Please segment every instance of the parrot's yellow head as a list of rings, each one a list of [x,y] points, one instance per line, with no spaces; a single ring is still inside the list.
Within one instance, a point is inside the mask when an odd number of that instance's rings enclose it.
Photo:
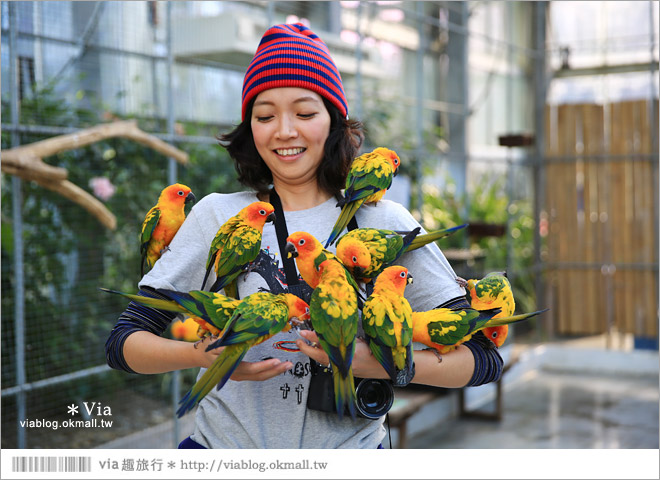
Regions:
[[[162,190],[159,199],[159,203],[164,202],[183,206],[185,204],[190,202],[194,203],[196,199],[194,195],[189,187],[180,183],[176,183],[169,186]]]
[[[501,326],[489,327],[483,329],[483,332],[487,338],[488,338],[494,343],[496,347],[500,348],[505,341],[508,335],[508,325]]]
[[[312,235],[306,232],[299,231],[292,234],[287,237],[287,244],[285,250],[288,257],[299,257],[302,259],[306,259],[313,258],[319,255],[323,249],[321,243]]]
[[[245,223],[257,229],[262,230],[266,222],[273,222],[275,219],[274,208],[270,203],[258,201],[251,204],[241,210],[238,215],[242,218]]]
[[[366,245],[358,239],[351,237],[343,237],[338,241],[336,255],[340,260],[356,278],[360,278],[366,269],[367,270],[371,264],[371,255]]]
[[[378,147],[372,151],[375,153],[381,155],[386,158],[392,165],[393,170],[395,175],[400,165],[400,159],[396,152],[393,151],[384,147]]]
[[[385,290],[393,291],[400,295],[403,295],[406,285],[413,282],[413,278],[411,274],[409,274],[408,269],[402,266],[391,266],[383,270],[381,274],[377,278],[374,286],[374,290],[387,289]]]

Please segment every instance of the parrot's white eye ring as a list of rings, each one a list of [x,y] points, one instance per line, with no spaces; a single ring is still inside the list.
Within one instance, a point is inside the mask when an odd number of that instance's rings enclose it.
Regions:
[[[399,159],[394,158],[396,159],[394,159],[394,164],[397,165],[399,165]]]
[[[305,239],[300,239],[298,243],[300,244],[298,245],[304,245],[305,243]]]
[[[353,256],[352,259],[353,262],[356,263],[357,263],[358,260],[356,256]]]
[[[259,214],[263,216],[264,215],[266,215],[266,211],[262,209],[259,211]]]
[[[180,190],[181,191],[179,191],[176,193],[180,196],[184,196],[184,192]]]
[[[401,278],[406,278],[406,272],[402,271],[401,272],[400,274],[399,274]]]
[[[493,331],[491,335],[494,339],[495,338],[499,335],[498,334],[495,330],[494,333]]]

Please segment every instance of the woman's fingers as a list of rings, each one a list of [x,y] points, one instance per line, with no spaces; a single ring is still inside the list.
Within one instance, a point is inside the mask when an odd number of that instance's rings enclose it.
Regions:
[[[329,365],[329,356],[322,350],[318,344],[318,338],[315,332],[308,330],[301,330],[299,334],[311,343],[311,345],[303,340],[300,339],[296,341],[296,344],[300,350],[300,351],[319,363],[323,365]]]
[[[269,359],[257,362],[241,362],[232,375],[230,379],[237,381],[261,381],[269,379],[281,374],[294,367],[291,362],[283,362],[277,359]]]

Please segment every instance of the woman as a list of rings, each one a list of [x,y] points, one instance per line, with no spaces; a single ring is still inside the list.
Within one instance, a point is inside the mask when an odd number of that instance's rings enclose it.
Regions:
[[[360,123],[348,120],[348,111],[340,75],[323,41],[304,25],[298,24],[273,26],[264,35],[244,78],[241,125],[221,139],[235,161],[240,181],[254,191],[229,194],[209,194],[194,207],[169,248],[139,284],[143,295],[158,296],[152,289],[163,288],[184,291],[198,289],[202,283],[209,246],[219,227],[240,209],[257,200],[274,202],[273,187],[281,203],[287,232],[306,231],[322,241],[327,238],[340,211],[335,205],[352,159],[357,156],[362,137]],[[194,434],[180,445],[184,448],[378,448],[385,434],[383,420],[343,417],[306,408],[310,377],[309,357],[327,365],[325,353],[298,339],[295,348],[277,349],[273,347],[279,340],[293,342],[297,337],[285,333],[251,349],[228,383],[219,391],[214,390],[199,403]],[[208,368],[222,349],[205,352],[205,348],[159,337],[173,316],[131,303],[120,319],[105,347],[110,366],[135,373],[159,373],[194,367]],[[447,387],[460,387],[493,381],[499,377],[502,363],[498,353],[476,338],[440,359],[430,351],[415,351],[416,374],[412,382]],[[419,281],[407,287],[406,296],[416,311],[463,303],[464,292],[455,281],[455,273],[434,243],[402,257],[401,262]],[[287,287],[276,228],[267,224],[263,232],[262,253],[251,273],[240,275],[238,283],[241,298],[262,288],[278,293]],[[363,206],[356,214],[357,225],[409,231],[419,225],[402,205],[383,200],[376,206]],[[364,342],[359,341],[353,362],[354,376],[365,378],[388,378]],[[306,335],[313,343],[314,333]]]

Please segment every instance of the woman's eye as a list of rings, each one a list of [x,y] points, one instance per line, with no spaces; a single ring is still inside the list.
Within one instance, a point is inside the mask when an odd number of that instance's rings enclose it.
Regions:
[[[304,114],[300,113],[302,114],[298,114],[299,117],[305,119],[313,118],[316,114],[317,113],[312,113]]]
[[[256,119],[259,122],[266,122],[272,118],[272,116],[257,116]]]

